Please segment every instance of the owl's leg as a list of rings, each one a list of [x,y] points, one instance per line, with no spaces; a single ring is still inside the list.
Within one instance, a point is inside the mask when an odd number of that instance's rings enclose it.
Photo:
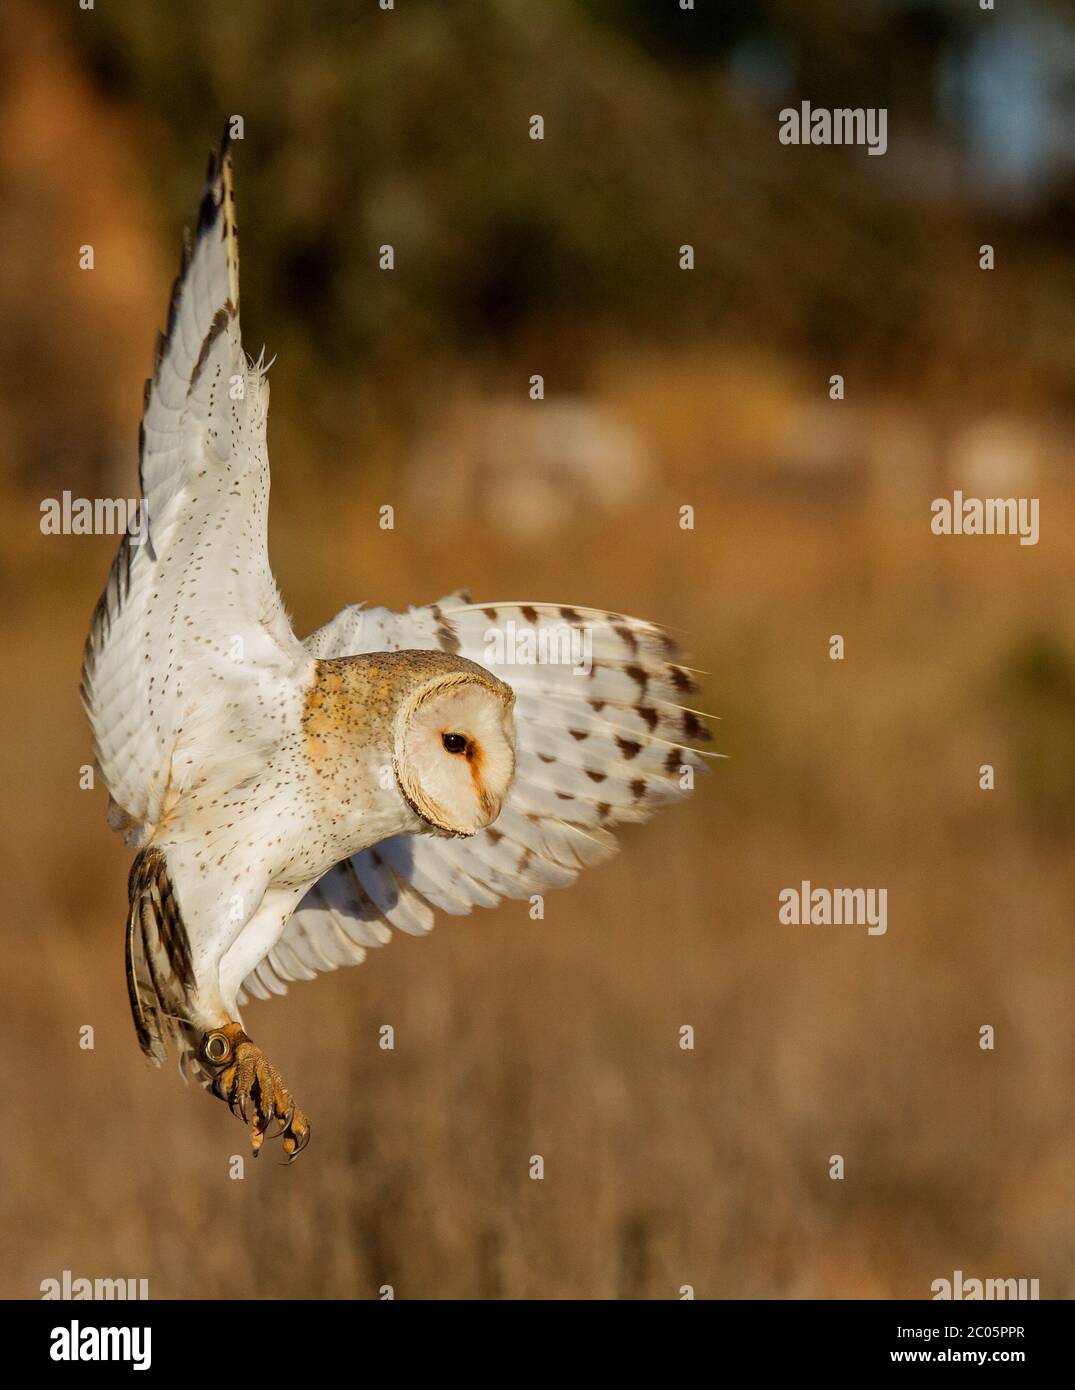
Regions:
[[[310,1141],[310,1124],[304,1113],[297,1109],[279,1073],[237,1023],[229,1023],[206,1032],[202,1037],[198,1051],[199,1061],[210,1077],[210,1090],[228,1104],[234,1115],[250,1124],[252,1150],[256,1158],[270,1126],[275,1121],[281,1126],[276,1135],[283,1139],[283,1149],[290,1164]]]

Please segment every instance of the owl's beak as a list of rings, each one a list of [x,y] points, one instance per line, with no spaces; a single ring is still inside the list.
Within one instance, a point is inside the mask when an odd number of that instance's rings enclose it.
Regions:
[[[480,804],[483,817],[483,829],[493,824],[499,816],[502,808],[502,799],[483,789],[480,799]]]

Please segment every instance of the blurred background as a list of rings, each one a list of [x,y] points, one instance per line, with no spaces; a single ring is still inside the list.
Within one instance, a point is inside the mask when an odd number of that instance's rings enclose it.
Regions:
[[[936,1277],[1038,1277],[1043,1297],[1073,1297],[1075,764],[1075,331],[1075,33],[1068,4],[1035,0],[985,13],[969,0],[698,0],[690,12],[670,0],[400,0],[393,11],[337,0],[67,5],[8,0],[0,36],[0,437],[3,763],[5,1117],[0,1295],[33,1298],[49,1276],[149,1278],[151,1297],[423,1297],[672,1298],[690,1284],[698,1297],[927,1297]],[[232,113],[245,121],[235,153],[246,347],[279,354],[272,374],[273,564],[301,634],[351,600],[406,606],[467,584],[477,597],[605,605],[668,623],[701,670],[722,754],[692,801],[622,835],[623,855],[548,900],[540,923],[519,903],[441,923],[428,940],[398,939],[363,964],[249,1009],[245,1019],[314,1121],[311,1150],[287,1172],[265,1157],[228,1180],[245,1136],[223,1106],[142,1061],[128,1017],[122,962],[128,852],[105,827],[105,792],[79,789],[91,749],[77,694],[82,642],[115,539],[40,534],[43,498],[134,496],[141,389],[210,146]],[[889,932],[778,926],[778,892],[801,881],[889,889]],[[929,503],[955,490],[1041,499],[1041,539],[933,537]],[[800,104],[888,107],[888,152],[780,145],[777,111]]]

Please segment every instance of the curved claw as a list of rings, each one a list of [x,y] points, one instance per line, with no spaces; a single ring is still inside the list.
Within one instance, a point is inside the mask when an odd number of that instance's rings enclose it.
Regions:
[[[309,1144],[311,1136],[311,1126],[307,1120],[305,1130],[296,1134],[292,1132],[284,1137],[284,1148],[287,1155],[283,1166],[289,1166]],[[294,1141],[294,1147],[289,1150],[288,1145],[289,1138]]]
[[[294,1100],[289,1100],[288,1107],[286,1113],[281,1117],[278,1113],[275,1117],[279,1123],[279,1127],[272,1138],[281,1138],[287,1133],[290,1128],[296,1112],[296,1106]]]
[[[232,1113],[251,1129],[250,1139],[253,1156],[257,1158],[274,1120],[280,1125],[271,1137],[282,1138],[286,1163],[290,1164],[310,1143],[310,1125],[305,1115],[297,1108],[279,1074],[257,1046],[234,1024],[218,1031],[226,1035],[232,1047],[226,1062],[214,1064],[208,1059],[214,1071],[210,1085],[212,1092],[227,1103]]]

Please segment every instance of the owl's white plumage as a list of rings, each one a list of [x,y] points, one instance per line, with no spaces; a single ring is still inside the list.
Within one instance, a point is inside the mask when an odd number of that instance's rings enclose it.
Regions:
[[[128,947],[132,1004],[143,1047],[159,1056],[169,1030],[191,1051],[198,1033],[234,1020],[245,997],[283,992],[287,982],[356,961],[393,931],[426,933],[437,909],[453,914],[562,885],[615,849],[610,826],[644,817],[688,790],[682,770],[701,761],[685,743],[708,737],[700,718],[679,702],[695,685],[660,628],[617,614],[523,602],[472,604],[459,594],[401,613],[351,606],[302,643],[292,631],[270,571],[267,551],[268,465],[265,437],[269,387],[262,366],[244,355],[239,330],[237,242],[229,156],[212,161],[193,246],[187,246],[146,399],[140,454],[141,483],[150,519],[146,544],[124,538],[92,623],[84,661],[83,696],[115,819],[140,852],[132,873]],[[508,626],[538,638],[553,628],[586,631],[593,643],[589,674],[555,662],[496,665],[490,658],[489,632]]]

